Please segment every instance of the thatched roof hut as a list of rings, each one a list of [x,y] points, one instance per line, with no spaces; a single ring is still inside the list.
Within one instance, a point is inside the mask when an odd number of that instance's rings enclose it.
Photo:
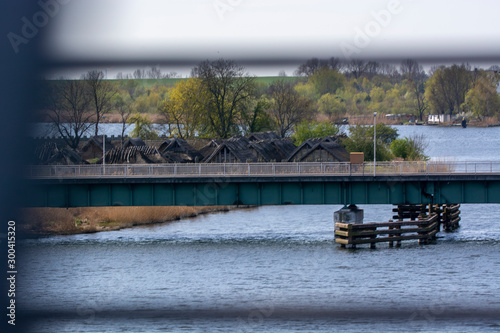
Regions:
[[[138,138],[130,138],[125,141],[122,148],[136,147],[145,146],[146,146],[146,144],[141,138],[137,137]]]
[[[135,147],[121,148],[115,148],[106,153],[106,163],[111,164],[143,164],[162,163],[166,162],[159,152],[156,147],[140,146]],[[102,163],[102,157],[97,163]]]
[[[205,161],[207,163],[238,163],[257,162],[257,158],[249,147],[250,142],[247,138],[241,137],[234,137],[223,141]]]
[[[175,139],[170,139],[168,144],[162,151],[161,149],[161,154],[176,163],[197,163],[203,161],[203,155],[192,147],[189,144],[186,140],[177,138],[173,138]]]
[[[268,131],[266,132],[262,132],[252,133],[248,135],[247,136],[248,140],[251,141],[261,141],[265,140],[270,141],[276,139],[281,139],[281,138],[276,132],[272,131]]]
[[[83,159],[87,160],[97,158],[102,158],[103,150],[103,136],[94,136],[89,139],[81,149],[80,155]],[[114,146],[111,142],[111,139],[106,136],[104,144],[105,150],[108,151],[114,148]]]

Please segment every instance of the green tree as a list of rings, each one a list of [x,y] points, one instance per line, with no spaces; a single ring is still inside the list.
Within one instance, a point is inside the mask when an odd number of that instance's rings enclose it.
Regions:
[[[471,86],[472,82],[472,77],[470,69],[468,65],[463,64],[459,66],[455,64],[453,66],[447,67],[442,66],[434,70],[432,77],[427,82],[425,90],[425,96],[429,102],[432,111],[439,114],[443,114],[448,112],[450,116],[461,113],[463,104],[467,93]]]
[[[327,136],[331,136],[335,135],[339,133],[339,129],[336,125],[326,121],[320,122],[314,121],[310,122],[304,121],[299,124],[295,127],[295,131],[292,137],[294,142],[297,146],[301,144],[308,139],[315,138],[323,138]]]
[[[329,116],[331,120],[336,121],[343,117],[347,111],[347,107],[345,102],[338,96],[327,93],[322,96],[318,101],[318,111],[321,113]]]
[[[321,68],[316,70],[313,75],[310,76],[308,81],[311,83],[317,96],[321,96],[327,93],[334,93],[340,88],[344,86],[346,81],[344,75],[326,67]]]
[[[427,143],[425,140],[423,135],[415,135],[415,136],[398,139],[393,140],[390,146],[390,148],[394,156],[402,158],[405,160],[413,161],[422,160],[427,160],[430,158],[425,155],[425,148],[427,147]]]
[[[476,73],[477,78],[475,79],[471,89],[467,92],[463,108],[465,110],[471,112],[480,119],[494,115],[499,112],[500,107],[497,89],[500,79],[500,74],[493,72],[489,72],[482,70]]]
[[[203,119],[205,107],[207,103],[208,93],[203,87],[200,79],[196,78],[190,78],[190,79],[178,82],[170,91],[169,98],[164,100],[160,112],[174,127],[174,133],[183,139],[187,138],[194,137],[197,131],[204,131],[203,124],[207,121]]]
[[[259,99],[250,99],[245,103],[240,115],[241,119],[240,124],[243,134],[258,132],[269,131],[276,127],[269,113],[265,112],[270,106],[270,102],[264,96]]]
[[[131,137],[138,137],[144,140],[153,140],[158,138],[158,134],[152,127],[152,123],[147,117],[147,116],[136,113],[128,119],[128,123],[135,125],[134,129],[130,132]]]
[[[374,135],[373,126],[366,126],[358,125],[349,127],[349,136],[343,140],[343,142],[348,152],[363,152],[366,161],[373,161],[374,153],[373,149],[374,143],[373,145]],[[397,130],[385,125],[379,124],[377,126],[377,138],[376,142],[377,152],[377,161],[385,161],[393,159],[389,147],[392,141],[398,137]]]

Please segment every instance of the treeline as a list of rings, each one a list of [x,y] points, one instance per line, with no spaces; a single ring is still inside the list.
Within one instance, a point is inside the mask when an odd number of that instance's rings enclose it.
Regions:
[[[299,122],[304,120],[325,119],[331,122],[339,122],[344,116],[369,115],[375,112],[382,114],[402,114],[411,115],[424,122],[428,114],[444,114],[465,116],[469,118],[499,117],[500,99],[497,89],[500,79],[499,66],[493,66],[486,70],[471,67],[467,64],[447,66],[434,66],[427,73],[416,60],[406,59],[398,66],[371,61],[355,60],[345,63],[336,58],[324,59],[311,58],[299,67],[292,77],[277,77],[271,83],[254,78],[248,87],[244,100],[231,115],[235,117],[234,121],[221,121],[234,127],[232,132],[251,130],[275,130],[283,136],[291,135],[290,130]],[[202,135],[219,133],[209,111],[207,119],[192,116],[184,109],[192,104],[207,110],[209,102],[200,100],[204,95],[196,93],[198,89],[213,91],[207,88],[209,80],[207,75],[200,75],[200,65],[193,69],[191,78],[179,82],[172,88],[161,84],[146,89],[134,80],[121,80],[118,85],[121,90],[127,92],[124,97],[134,104],[134,109],[140,113],[160,113],[166,120],[177,124],[177,130],[181,136],[189,136],[196,132]],[[243,68],[230,61],[222,60],[202,63],[211,67],[232,66],[234,76],[238,81],[250,77]],[[300,111],[282,110],[286,102],[295,103]],[[215,70],[212,74],[223,80],[223,74]],[[181,125],[187,125],[185,132],[180,130]],[[212,129],[202,126],[211,122]],[[228,127],[221,133],[227,135]],[[287,116],[292,119],[286,121]]]
[[[346,63],[334,58],[324,60],[313,58],[300,65],[292,77],[281,76],[269,81],[261,80],[249,74],[245,68],[230,60],[204,61],[192,69],[191,77],[187,79],[177,79],[175,85],[159,84],[147,87],[134,78],[163,78],[177,76],[172,73],[163,75],[156,66],[147,72],[138,70],[131,75],[119,74],[120,80],[105,80],[102,71],[90,71],[79,80],[69,81],[58,81],[44,85],[41,108],[48,112],[60,135],[68,138],[68,143],[71,147],[78,145],[78,139],[88,128],[89,123],[95,124],[95,135],[98,135],[98,125],[105,113],[112,112],[119,114],[123,125],[123,133],[128,123],[136,123],[133,135],[148,137],[155,135],[146,114],[157,114],[156,122],[168,124],[170,132],[183,139],[196,136],[225,138],[245,133],[272,130],[284,137],[290,136],[300,128],[299,124],[317,124],[317,119],[324,119],[328,124],[337,123],[346,116],[379,114],[408,114],[424,121],[427,114],[447,114],[481,118],[499,116],[500,99],[497,89],[500,79],[499,66],[492,66],[489,70],[473,69],[467,64],[434,67],[427,73],[417,61],[410,59],[405,60],[398,66],[369,61],[355,60]]]

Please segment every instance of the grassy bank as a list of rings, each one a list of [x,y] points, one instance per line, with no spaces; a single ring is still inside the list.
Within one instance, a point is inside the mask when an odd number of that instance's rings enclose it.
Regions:
[[[203,214],[230,210],[230,206],[183,207],[172,206],[162,206],[158,207],[95,207],[73,208],[27,208],[23,210],[20,220],[21,230],[27,234],[40,235],[63,235],[87,233],[116,230],[141,225],[160,223],[177,220],[184,218],[193,217]]]

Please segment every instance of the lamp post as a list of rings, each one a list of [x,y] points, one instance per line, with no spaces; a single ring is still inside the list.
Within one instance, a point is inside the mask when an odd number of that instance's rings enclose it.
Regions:
[[[375,178],[376,174],[376,120],[377,112],[375,112],[373,113],[374,119],[374,153],[374,160],[373,175]]]
[[[103,144],[102,148],[103,152],[103,176],[105,173],[105,136],[103,133]]]

